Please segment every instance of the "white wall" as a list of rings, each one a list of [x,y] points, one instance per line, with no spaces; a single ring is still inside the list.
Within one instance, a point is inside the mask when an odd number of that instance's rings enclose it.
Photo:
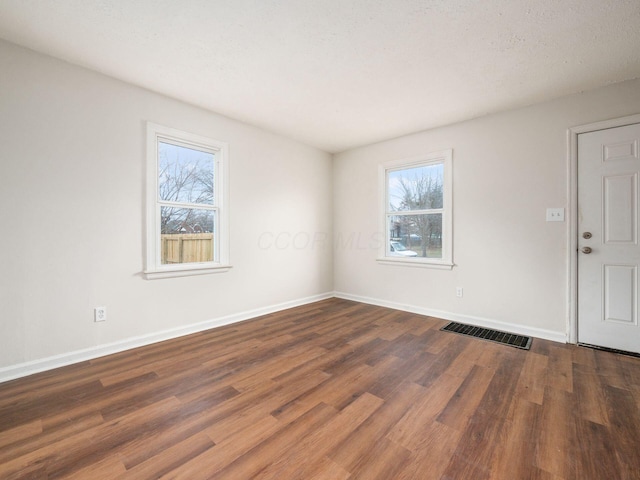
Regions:
[[[546,223],[545,212],[548,207],[569,207],[568,188],[567,129],[573,126],[640,113],[640,81],[631,81],[521,109],[484,117],[344,152],[334,157],[334,233],[339,241],[334,254],[334,287],[341,295],[454,319],[468,320],[481,324],[512,327],[517,331],[559,340],[565,339],[568,316],[568,223]],[[454,269],[449,271],[382,265],[376,263],[377,252],[369,240],[378,230],[378,164],[449,148],[453,148],[454,197]],[[455,298],[455,286],[464,287],[464,298]]]
[[[330,242],[306,243],[304,234],[294,244],[286,241],[288,232],[331,236],[332,220],[332,164],[331,155],[229,119],[74,66],[3,42],[0,46],[0,266],[0,368],[152,334],[321,295],[332,290],[332,252]],[[230,143],[231,260],[233,269],[229,273],[148,281],[143,279],[145,124],[147,120]],[[107,305],[108,321],[100,324],[93,323],[93,307]],[[269,240],[268,232],[283,233],[277,246]]]
[[[29,362],[46,364],[46,359],[74,360],[73,352],[94,351],[107,344],[123,345],[166,331],[175,331],[204,322],[229,319],[316,298],[334,290],[345,296],[450,317],[508,326],[562,340],[566,331],[568,294],[567,223],[545,223],[546,207],[567,207],[567,127],[640,112],[640,81],[628,82],[522,109],[486,117],[345,152],[334,157],[314,149],[215,114],[0,41],[0,238],[0,378],[30,371]],[[143,279],[145,124],[146,120],[229,142],[231,162],[231,272],[220,274],[148,281]],[[374,239],[378,229],[378,164],[449,148],[454,148],[454,269],[449,271],[377,265]],[[109,321],[93,323],[93,306],[107,305]],[[464,298],[455,298],[455,286],[464,286]],[[333,229],[335,249],[329,242]]]

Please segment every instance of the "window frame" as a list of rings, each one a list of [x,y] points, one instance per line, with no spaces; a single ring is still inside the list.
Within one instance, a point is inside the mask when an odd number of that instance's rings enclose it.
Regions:
[[[379,165],[379,196],[380,200],[379,211],[379,231],[383,233],[383,244],[379,246],[377,262],[381,264],[451,270],[454,266],[453,259],[453,180],[452,176],[453,162],[453,149],[448,149],[410,158],[401,159]],[[390,233],[388,225],[388,217],[399,213],[389,210],[389,197],[388,180],[390,172],[430,165],[443,164],[443,205],[441,209],[432,209],[428,211],[416,211],[422,213],[442,213],[442,258],[416,257],[398,257],[390,256]]]
[[[182,131],[147,121],[147,134],[146,223],[146,260],[144,273],[145,279],[156,279],[227,272],[231,267],[229,260],[228,156],[228,144],[211,138]],[[214,196],[213,205],[193,204],[185,202],[169,202],[160,200],[158,174],[159,165],[158,142],[162,142],[212,153],[214,157],[213,173],[214,177]],[[214,242],[214,261],[174,264],[161,264],[161,222],[160,217],[161,207],[170,205],[188,208],[200,208],[215,211],[215,219],[213,236]]]

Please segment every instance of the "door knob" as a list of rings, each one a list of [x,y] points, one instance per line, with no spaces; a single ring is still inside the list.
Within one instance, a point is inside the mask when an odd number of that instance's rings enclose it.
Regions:
[[[588,254],[592,253],[592,248],[587,246],[586,246],[581,249],[581,250],[584,254]]]

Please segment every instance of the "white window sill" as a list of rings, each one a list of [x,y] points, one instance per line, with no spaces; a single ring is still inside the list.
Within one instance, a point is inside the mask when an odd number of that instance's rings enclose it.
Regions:
[[[178,268],[145,271],[143,276],[148,280],[179,277],[210,274],[223,273],[228,271],[233,267],[230,265],[217,265],[213,266],[210,265],[206,266],[195,267],[191,266],[181,266]]]
[[[452,270],[454,264],[446,261],[440,261],[417,259],[409,259],[394,257],[382,257],[376,259],[379,264],[387,265],[402,266],[436,269],[447,270]]]

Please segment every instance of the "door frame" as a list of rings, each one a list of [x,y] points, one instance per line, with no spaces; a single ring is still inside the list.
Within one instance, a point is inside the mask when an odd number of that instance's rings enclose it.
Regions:
[[[571,127],[567,130],[568,176],[568,197],[569,201],[568,224],[568,239],[567,243],[568,253],[568,288],[569,296],[567,308],[567,342],[577,344],[578,326],[578,209],[578,135],[581,134],[640,123],[640,114],[627,116]]]

